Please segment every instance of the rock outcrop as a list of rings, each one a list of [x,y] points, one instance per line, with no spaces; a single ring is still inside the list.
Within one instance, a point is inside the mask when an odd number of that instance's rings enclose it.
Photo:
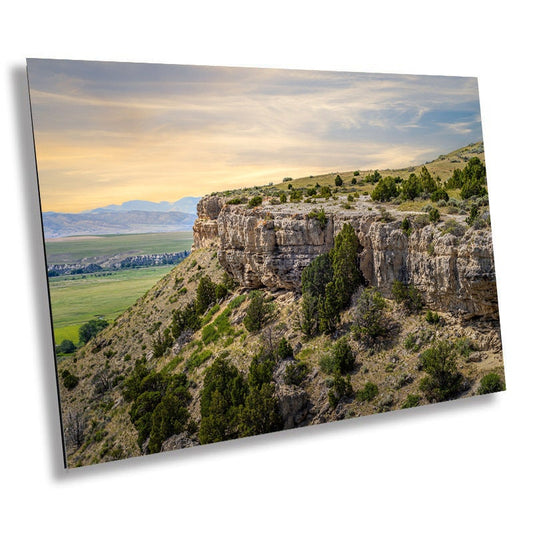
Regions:
[[[178,435],[174,435],[169,438],[162,443],[161,452],[171,451],[195,446],[199,444],[199,441],[190,438],[190,436],[185,432]]]
[[[318,206],[304,203],[297,204],[265,205],[254,209],[225,204],[222,198],[211,195],[198,203],[198,218],[194,226],[194,248],[217,246],[219,262],[243,287],[299,290],[302,270],[317,256],[331,249],[335,236],[347,222],[353,226],[361,244],[359,257],[360,267],[366,281],[390,297],[394,280],[412,284],[422,292],[428,305],[438,310],[452,312],[464,318],[482,317],[496,319],[498,311],[492,244],[490,229],[469,229],[461,236],[442,232],[438,226],[428,225],[413,228],[409,236],[401,229],[401,220],[405,213],[394,213],[389,221],[383,221],[383,215],[370,202],[359,201],[354,209],[344,209],[337,205],[323,204],[328,221],[322,226],[313,213]]]
[[[194,241],[191,251],[211,246],[215,246],[219,244],[218,233],[218,217],[221,210],[224,205],[223,200],[217,196],[206,196],[197,204],[197,212],[198,216],[193,226]]]

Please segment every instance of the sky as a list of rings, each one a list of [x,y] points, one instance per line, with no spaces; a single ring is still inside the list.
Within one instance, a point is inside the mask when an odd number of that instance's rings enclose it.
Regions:
[[[28,72],[39,181],[43,211],[76,212],[130,200],[173,201],[185,196],[199,196],[216,191],[281,181],[285,176],[298,177],[359,169],[398,168],[421,163],[482,139],[477,78],[292,70],[29,59]]]

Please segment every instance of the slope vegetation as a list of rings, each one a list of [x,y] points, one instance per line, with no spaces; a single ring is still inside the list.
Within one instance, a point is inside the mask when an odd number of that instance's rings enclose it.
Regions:
[[[267,205],[282,207],[283,186],[226,193],[201,202],[195,232],[195,251],[110,325],[75,354],[59,362],[59,379],[68,466],[78,466],[409,407],[504,389],[503,364],[497,317],[478,315],[461,316],[448,304],[426,297],[422,281],[414,284],[386,247],[370,262],[368,234],[395,236],[387,246],[393,246],[401,234],[406,242],[425,243],[417,252],[420,265],[432,258],[444,277],[454,273],[445,266],[459,262],[457,255],[438,255],[461,244],[466,260],[466,290],[474,291],[481,302],[487,295],[478,289],[475,277],[491,277],[492,257],[478,251],[490,241],[490,219],[477,219],[487,206],[482,197],[468,197],[459,208],[444,201],[442,212],[452,206],[465,211],[430,220],[426,211],[408,213],[392,207],[391,199],[379,203],[365,195],[349,200],[341,184],[326,198],[308,197],[323,206],[306,206],[303,197],[288,202],[293,213],[284,213],[278,225]],[[292,255],[289,262],[299,278],[289,284],[269,273],[283,271],[284,256]],[[444,165],[455,165],[454,158],[479,155],[475,146],[445,157]],[[248,233],[232,235],[227,217],[233,217]],[[335,226],[323,243],[315,241],[336,215]],[[309,235],[291,231],[292,220],[306,225]],[[363,220],[362,212],[374,208],[379,215]],[[372,194],[379,181],[362,185]],[[473,258],[479,257],[480,270],[472,267]],[[269,265],[273,250],[277,250],[275,265]],[[478,215],[466,221],[475,205]],[[387,291],[380,289],[385,272]],[[425,180],[421,166],[417,179]],[[413,201],[432,201],[415,196]],[[358,208],[341,206],[362,203]],[[489,283],[483,290],[496,290]],[[389,216],[377,207],[389,209]]]

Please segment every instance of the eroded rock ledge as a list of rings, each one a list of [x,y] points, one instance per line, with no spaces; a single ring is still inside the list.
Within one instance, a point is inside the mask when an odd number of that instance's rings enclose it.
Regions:
[[[392,221],[382,222],[382,215],[373,203],[358,200],[352,209],[345,209],[338,205],[289,204],[265,205],[252,209],[242,206],[225,204],[223,198],[209,195],[198,203],[198,217],[194,226],[194,249],[216,246],[220,263],[241,285],[250,288],[259,288],[299,290],[302,270],[317,256],[331,249],[336,235],[347,222],[354,227],[362,247],[359,257],[361,270],[367,282],[378,287],[384,295],[390,297],[393,282],[398,279],[416,286],[424,295],[427,304],[438,310],[451,312],[466,318],[481,316],[496,320],[498,311],[492,242],[490,229],[476,230],[469,228],[462,237],[442,233],[440,226],[429,225],[415,230],[408,236],[401,230],[401,220],[405,214],[392,211]],[[322,228],[317,219],[309,216],[312,211],[323,207],[327,216],[327,224]]]

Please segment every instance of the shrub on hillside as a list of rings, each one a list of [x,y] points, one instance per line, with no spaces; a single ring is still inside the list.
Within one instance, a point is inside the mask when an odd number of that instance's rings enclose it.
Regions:
[[[505,390],[505,385],[499,375],[495,373],[489,373],[482,378],[477,392],[479,395],[488,394]]]
[[[481,197],[487,195],[487,190],[485,186],[486,182],[486,168],[479,158],[475,157],[470,159],[462,172],[461,198],[466,199],[475,196]]]
[[[364,181],[370,183],[378,183],[381,178],[382,177],[380,173],[376,170],[374,172],[368,175],[364,178]]]
[[[431,201],[435,202],[439,202],[441,201],[446,202],[449,200],[449,196],[447,192],[442,188],[437,188],[431,195]]]
[[[248,376],[248,385],[251,387],[259,387],[263,384],[266,384],[271,382],[273,378],[273,373],[276,362],[275,363],[274,355],[266,350],[262,349],[260,353],[254,356],[250,364]]]
[[[461,237],[466,233],[466,228],[457,221],[453,219],[445,220],[443,227],[441,229],[441,234],[449,234],[453,235],[457,237]]]
[[[331,355],[324,355],[320,360],[320,367],[322,371],[328,374],[336,374],[343,375],[353,371],[355,367],[355,357],[349,344],[346,337],[342,337],[333,347]]]
[[[447,180],[444,186],[448,189],[459,189],[462,187],[463,183],[463,175],[461,170],[456,168],[453,172],[452,177]]]
[[[372,200],[381,202],[388,201],[398,196],[400,192],[397,187],[395,180],[390,176],[384,177],[386,178],[381,178],[372,192],[371,195]]]
[[[157,358],[161,357],[166,354],[167,350],[172,346],[173,340],[171,334],[170,328],[165,328],[165,329],[162,335],[160,330],[152,339],[152,352],[154,357]]]
[[[430,222],[433,223],[437,223],[440,219],[440,213],[438,209],[434,208],[432,208],[428,213]]]
[[[401,226],[401,228],[404,233],[408,237],[410,236],[413,230],[411,222],[409,218],[405,217],[402,221]]]
[[[329,186],[322,186],[320,189],[319,196],[326,199],[330,198],[333,195]]]
[[[316,219],[321,229],[324,230],[327,225],[328,219],[323,208],[319,209],[321,210],[314,210],[310,212],[307,216],[311,219]]]
[[[353,330],[355,337],[366,341],[373,340],[385,334],[386,330],[384,319],[385,300],[376,288],[371,287],[364,289],[359,298],[356,305],[356,312]]]
[[[318,256],[303,270],[301,279],[302,283],[302,292],[318,298],[324,296],[327,283],[331,282],[333,278],[333,269],[330,254],[326,253]]]
[[[190,302],[188,305],[181,309],[174,310],[171,326],[171,332],[173,337],[176,341],[184,331],[195,331],[200,327],[201,323],[196,310],[196,306],[194,302]]]
[[[253,208],[258,206],[261,205],[263,200],[261,196],[253,196],[248,202],[248,206],[249,208]]]
[[[197,315],[203,315],[208,308],[214,303],[216,302],[216,284],[212,282],[209,276],[203,276],[200,280],[197,289],[195,302],[196,310]]]
[[[64,339],[56,348],[56,352],[59,353],[66,354],[70,354],[76,351],[76,347],[72,341],[68,339]]]
[[[419,179],[422,192],[429,194],[431,194],[437,190],[438,186],[436,181],[430,174],[426,166],[423,166],[421,170]]]
[[[222,358],[218,358],[206,371],[200,402],[201,420],[199,432],[199,439],[202,444],[237,438],[240,409],[244,402],[247,392],[247,385],[242,375],[236,367]]]
[[[109,325],[107,321],[103,319],[93,319],[86,323],[81,326],[79,330],[79,340],[81,344],[85,344],[94,337],[101,331]]]
[[[421,380],[420,385],[420,389],[426,396],[429,401],[443,401],[455,398],[461,390],[463,380],[463,376],[458,372],[456,361],[456,352],[453,344],[447,341],[439,341],[421,355],[421,367],[428,375]]]
[[[362,276],[358,267],[358,255],[359,243],[352,226],[345,223],[342,229],[335,239],[334,247],[329,253],[323,254],[314,259],[302,272],[302,290],[303,294],[300,321],[301,329],[307,336],[311,336],[319,332],[332,333],[335,329],[340,318],[340,312],[349,306],[352,294],[362,281]]]
[[[253,294],[245,316],[243,322],[247,330],[251,332],[257,332],[261,330],[267,322],[272,318],[273,306],[271,303],[266,303],[264,295],[259,291],[253,292]]]
[[[345,223],[342,229],[335,238],[333,250],[331,252],[332,265],[336,296],[339,303],[340,309],[346,309],[350,303],[352,295],[357,287],[362,283],[363,279],[362,275],[358,267],[358,253],[360,245],[354,229],[351,225]]]
[[[405,201],[409,200],[413,200],[421,194],[422,190],[419,178],[413,173],[411,173],[407,180],[404,180],[401,187],[401,199]]]
[[[440,317],[437,312],[433,312],[429,310],[428,310],[425,316],[425,320],[430,324],[435,325],[439,324],[440,320]]]
[[[471,206],[470,210],[469,215],[466,219],[466,223],[470,226],[472,226],[479,216],[479,207],[475,204]]]
[[[349,379],[339,375],[335,375],[332,385],[328,393],[328,402],[331,408],[335,408],[340,402],[344,398],[349,398],[353,396],[354,392],[351,384]]]
[[[247,395],[239,417],[239,428],[238,426],[239,437],[244,437],[262,434],[280,430],[283,428],[282,421],[279,410],[279,403],[275,393],[275,387],[273,383],[265,383],[258,387],[251,387]]]
[[[309,368],[305,362],[300,361],[290,363],[286,366],[284,376],[284,382],[288,385],[292,385],[299,386],[304,380],[309,372]]]
[[[422,398],[418,395],[410,394],[408,394],[407,398],[403,404],[402,403],[401,409],[405,409],[415,407],[419,405]]]
[[[173,375],[163,372],[156,372],[147,368],[145,358],[137,361],[131,374],[126,378],[122,387],[122,393],[125,400],[132,403],[130,411],[130,418],[138,433],[138,443],[140,450],[149,437],[148,452],[153,453],[159,452],[163,441],[174,434],[178,434],[185,430],[189,415],[187,407],[191,398],[188,388],[187,378],[184,374]]]
[[[227,204],[230,205],[237,205],[245,203],[247,201],[243,198],[239,197],[235,197],[227,201]]]
[[[406,284],[398,280],[394,280],[392,287],[392,296],[395,301],[404,305],[407,310],[412,313],[422,309],[423,303],[421,293],[411,284]]]
[[[367,382],[364,387],[356,392],[355,396],[358,401],[366,401],[368,402],[373,400],[377,396],[379,391],[377,385],[371,382]]]
[[[73,374],[71,374],[69,370],[65,369],[62,373],[63,384],[67,390],[72,390],[77,386],[79,382],[79,378]]]
[[[478,350],[478,348],[473,340],[465,336],[464,336],[457,339],[454,344],[455,349],[458,355],[466,359],[471,355],[471,353]]]
[[[284,336],[280,341],[277,348],[277,353],[279,360],[283,360],[285,359],[292,358],[294,353],[292,347],[288,341],[287,341]]]
[[[319,298],[314,296],[310,292],[306,292],[302,295],[299,319],[299,326],[303,333],[308,337],[312,337],[318,330],[319,325],[318,314],[318,308]]]

